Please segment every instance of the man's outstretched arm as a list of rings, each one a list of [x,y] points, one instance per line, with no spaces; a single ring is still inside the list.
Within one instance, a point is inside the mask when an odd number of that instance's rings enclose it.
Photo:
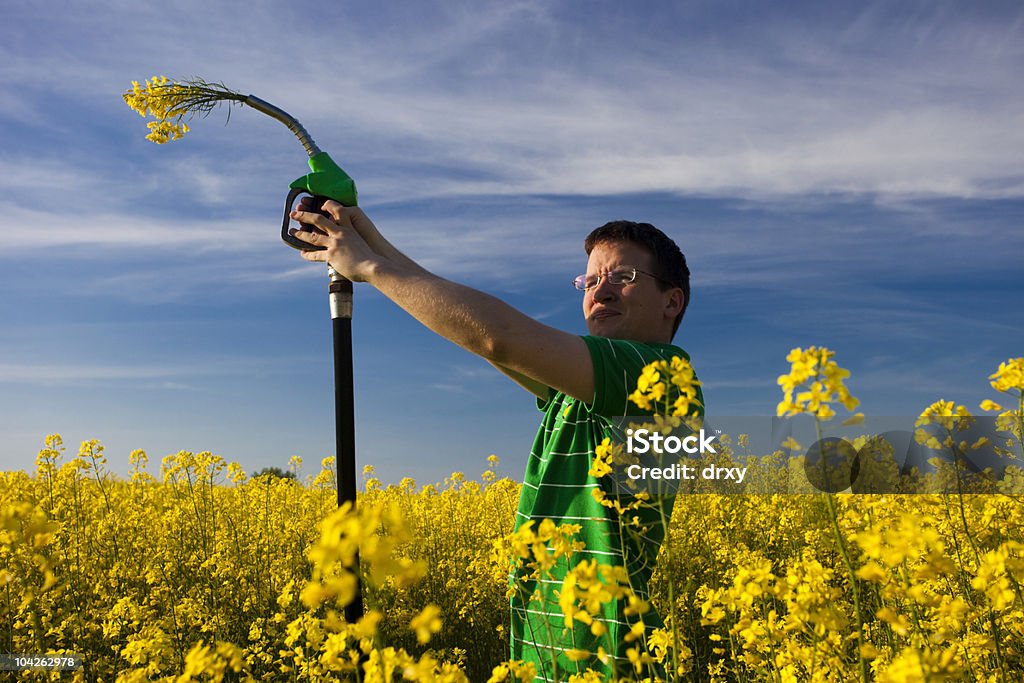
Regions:
[[[499,364],[492,362],[490,364],[536,397],[545,400],[549,397],[549,387],[543,384]]]
[[[313,245],[327,247],[324,251],[302,252],[303,259],[311,261],[329,262],[337,272],[350,280],[369,283],[432,331],[499,367],[514,379],[519,375],[526,381],[519,383],[539,396],[543,387],[550,387],[589,403],[594,396],[594,375],[589,353],[582,338],[540,323],[493,296],[434,275],[404,255],[385,240],[361,210],[347,208],[329,200],[323,207],[330,217],[301,211],[293,213],[293,218],[313,226],[322,232],[294,231],[296,237]]]

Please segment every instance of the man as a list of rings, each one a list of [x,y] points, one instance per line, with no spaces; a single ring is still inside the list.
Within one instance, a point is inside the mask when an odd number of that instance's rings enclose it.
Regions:
[[[689,272],[678,246],[652,225],[618,221],[597,229],[586,239],[587,271],[574,282],[583,293],[583,311],[590,336],[580,337],[542,324],[492,296],[431,274],[390,244],[361,210],[328,201],[317,214],[308,197],[291,218],[317,229],[292,231],[293,236],[326,250],[302,252],[305,260],[329,262],[339,274],[353,281],[369,283],[434,332],[485,359],[536,396],[545,415],[529,459],[516,518],[516,530],[528,520],[552,519],[557,524],[580,524],[585,549],[539,586],[516,579],[512,606],[511,657],[535,662],[539,679],[564,678],[589,666],[607,673],[631,669],[627,657],[629,624],[622,604],[612,603],[600,619],[606,628],[595,630],[581,623],[567,630],[556,600],[561,574],[582,560],[597,559],[600,564],[626,565],[637,593],[646,599],[646,587],[665,528],[660,521],[639,541],[621,533],[617,512],[600,505],[591,492],[609,484],[588,474],[596,445],[612,433],[612,417],[641,414],[627,401],[645,364],[687,355],[671,343],[689,300]],[[596,651],[606,643],[607,667],[594,655],[575,662],[563,654],[568,649]],[[644,621],[659,623],[652,613]],[[536,589],[540,600],[531,599]]]

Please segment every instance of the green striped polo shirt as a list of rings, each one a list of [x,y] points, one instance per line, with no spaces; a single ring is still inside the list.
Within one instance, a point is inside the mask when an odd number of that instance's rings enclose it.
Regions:
[[[610,476],[597,480],[588,473],[596,446],[614,431],[611,418],[645,413],[628,400],[645,365],[678,356],[688,359],[686,352],[674,345],[644,343],[593,336],[584,336],[594,367],[595,395],[591,405],[552,390],[547,400],[538,400],[538,406],[544,413],[526,468],[515,523],[516,531],[527,521],[550,519],[557,524],[578,524],[582,527],[577,537],[586,547],[560,563],[539,583],[525,578],[529,571],[522,568],[509,575],[514,591],[511,600],[511,658],[535,662],[538,680],[567,680],[570,675],[591,668],[610,676],[617,670],[626,673],[626,650],[637,645],[624,642],[630,626],[638,617],[625,618],[623,601],[608,603],[598,618],[606,624],[607,634],[595,638],[589,626],[576,620],[572,628],[566,627],[557,596],[567,569],[584,560],[597,559],[600,564],[626,566],[632,587],[639,597],[648,598],[647,588],[665,531],[659,520],[671,518],[672,496],[664,496],[656,503],[662,506],[661,513],[653,505],[638,512],[644,524],[650,526],[646,536],[620,532],[619,513],[595,501],[591,490],[601,487],[612,494]],[[595,659],[573,662],[561,654],[568,649],[596,651],[600,644],[610,657],[607,666]],[[663,624],[653,609],[643,617],[649,629]]]

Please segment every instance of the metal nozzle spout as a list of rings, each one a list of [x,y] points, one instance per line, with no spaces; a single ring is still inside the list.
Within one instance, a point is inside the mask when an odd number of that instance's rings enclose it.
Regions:
[[[244,99],[245,104],[272,117],[285,124],[296,136],[311,157],[322,152],[309,134],[297,119],[281,109],[251,94]]]

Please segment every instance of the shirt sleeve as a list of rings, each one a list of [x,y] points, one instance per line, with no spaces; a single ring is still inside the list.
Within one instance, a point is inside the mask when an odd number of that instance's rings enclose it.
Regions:
[[[536,403],[537,407],[540,412],[545,412],[557,395],[558,392],[548,386],[547,398],[536,397]]]
[[[582,336],[591,356],[594,371],[595,387],[594,400],[586,406],[592,413],[605,417],[613,417],[644,414],[644,412],[627,398],[636,390],[637,381],[644,367],[650,363],[659,360],[669,360],[674,356],[680,356],[689,360],[689,356],[681,348],[669,345],[651,345],[632,341],[592,336]]]

